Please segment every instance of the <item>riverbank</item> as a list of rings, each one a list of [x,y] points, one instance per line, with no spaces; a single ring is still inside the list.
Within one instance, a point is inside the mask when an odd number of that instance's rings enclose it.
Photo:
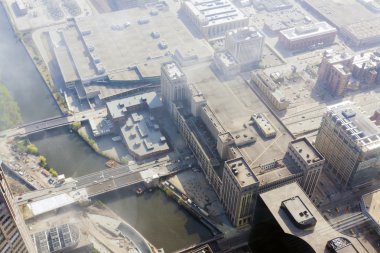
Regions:
[[[73,131],[81,137],[83,141],[87,143],[92,150],[96,153],[110,160],[112,160],[120,164],[126,164],[128,163],[128,159],[119,159],[118,157],[112,156],[101,150],[95,140],[91,138],[85,126],[81,126],[80,122],[74,122],[71,127],[72,131]]]
[[[15,100],[11,96],[7,87],[0,83],[0,131],[2,131],[17,126],[21,121],[21,117],[20,110]]]
[[[14,34],[23,45],[30,59],[34,64],[34,66],[37,71],[42,79],[43,79],[46,86],[49,90],[60,110],[64,114],[68,113],[68,106],[64,97],[61,93],[58,92],[50,75],[49,70],[46,64],[42,59],[42,57],[35,44],[33,40],[31,35],[31,31],[23,32],[19,32],[16,27],[11,17],[10,11],[6,3],[5,4],[2,0],[1,3],[7,15],[8,22],[10,23],[13,30]]]

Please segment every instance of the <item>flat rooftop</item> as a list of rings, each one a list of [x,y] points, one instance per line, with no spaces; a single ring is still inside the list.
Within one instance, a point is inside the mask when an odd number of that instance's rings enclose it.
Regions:
[[[225,163],[227,167],[235,177],[236,180],[242,188],[259,182],[251,170],[249,166],[243,157],[237,157],[239,158],[232,159],[225,162]]]
[[[252,117],[252,118],[263,133],[265,136],[276,135],[276,131],[272,124],[267,118],[264,114],[260,113],[256,115],[255,113]]]
[[[121,85],[116,84],[108,85],[109,84],[97,83],[90,83],[92,84],[84,85],[78,85],[76,86],[81,86],[80,90],[84,89],[81,93],[83,98],[87,95],[94,94],[98,94],[98,97],[106,101],[117,98],[124,95],[128,95],[141,88],[141,84],[131,84],[127,85],[119,84]],[[138,79],[137,74],[135,79],[134,77],[134,81]],[[131,78],[131,76],[127,77],[125,78]],[[78,88],[77,90],[77,91],[79,95]],[[126,73],[128,72],[124,72],[122,73]]]
[[[168,77],[172,80],[176,80],[184,77],[184,73],[183,73],[178,65],[174,62],[167,62],[169,63],[165,63],[162,65],[162,69],[167,73]]]
[[[338,120],[348,135],[350,135],[353,140],[357,142],[360,147],[370,150],[380,148],[380,129],[367,116],[363,115],[359,109],[355,107],[353,103],[349,101],[346,101],[341,103],[333,105],[328,107],[328,113],[332,114],[333,119]]]
[[[166,139],[161,132],[158,124],[154,117],[145,111],[139,111],[131,114],[127,119],[126,124],[121,127],[121,134],[129,150],[137,156],[141,158],[158,153],[169,151],[169,147]]]
[[[226,23],[237,20],[243,20],[248,18],[228,0],[190,0],[183,3],[192,11],[194,16],[198,17],[203,25],[201,26],[211,26]]]
[[[299,196],[295,196],[291,198],[283,201],[282,202],[282,207],[287,211],[289,216],[294,220],[296,225],[303,226],[301,225],[308,226],[314,226],[316,221],[313,215],[306,206],[300,198]]]
[[[368,193],[362,196],[362,200],[368,213],[376,223],[380,225],[380,190],[376,190],[376,191]]]
[[[350,34],[358,40],[363,40],[378,37],[380,36],[380,32],[378,28],[379,26],[380,28],[380,18],[372,18],[374,19],[365,20],[344,26],[344,30]]]
[[[72,82],[80,79],[75,67],[74,62],[65,43],[57,44],[53,42],[54,46],[53,47],[53,51],[55,56],[62,75],[65,82]],[[61,34],[62,33],[49,32],[50,37],[52,41],[60,40],[62,39]]]
[[[227,32],[227,36],[231,37],[233,38],[235,42],[245,41],[252,40],[257,40],[262,38],[263,36],[256,28],[252,27],[245,27],[241,28]]]
[[[133,107],[140,104],[146,104],[149,109],[153,109],[158,108],[162,106],[162,103],[160,98],[157,94],[156,92],[147,92],[149,93],[145,93],[120,99],[114,100],[106,103],[107,108],[110,113],[112,118],[118,118],[124,116],[128,113],[128,108]]]
[[[376,14],[375,14],[369,10],[364,6],[355,0],[345,0],[344,2],[340,1],[322,0],[305,0],[306,3],[313,8],[330,23],[340,29],[345,25],[352,24],[354,20],[367,20],[376,17]],[[348,12],[351,15],[347,15]]]
[[[211,59],[212,55],[212,50],[205,40],[194,38],[184,25],[177,17],[176,10],[159,11],[157,15],[150,15],[151,8],[146,9],[135,8],[115,12],[107,13],[94,16],[78,18],[75,23],[71,22],[62,32],[68,50],[72,57],[77,72],[81,79],[94,79],[98,76],[94,67],[94,61],[105,70],[105,74],[111,79],[116,80],[136,80],[136,74],[130,73],[132,69],[136,67],[138,71],[138,77],[160,76],[161,64],[171,60],[171,55],[178,53],[184,58],[193,56],[199,59]],[[164,42],[168,48],[163,48],[158,45]],[[153,32],[159,35],[158,37],[151,36]],[[147,22],[141,23],[142,18]]]
[[[317,252],[326,252],[326,245],[328,241],[338,237],[344,237],[348,238],[359,252],[366,252],[366,251],[356,238],[347,237],[332,228],[319,212],[297,183],[291,183],[260,194],[260,196],[267,207],[275,219],[282,229],[284,233],[290,234],[298,237],[307,243]],[[313,215],[317,222],[313,230],[305,230],[296,227],[284,210],[281,209],[281,205],[283,201],[291,198],[297,195],[303,203]]]
[[[229,52],[225,51],[221,52],[219,52],[215,53],[216,57],[223,63],[223,65],[227,67],[234,66],[238,65],[237,61],[235,59]]]
[[[231,80],[219,80],[211,68],[209,63],[201,63],[196,65],[185,67],[182,69],[186,75],[189,83],[191,84],[202,94],[211,110],[226,132],[235,133],[240,131],[245,128],[244,125],[252,129],[252,135],[256,140],[255,144],[238,147],[247,162],[252,167],[272,161],[275,159],[281,159],[284,155],[292,138],[251,89],[247,83],[239,76]],[[251,126],[247,126],[253,113],[264,113],[271,122],[278,134],[276,138],[268,139],[263,139],[260,133]]]
[[[266,169],[264,167],[265,163],[261,166],[254,167],[252,170],[255,175],[259,181],[261,189],[265,189],[266,186],[279,181],[287,179],[292,178],[297,175],[300,177],[302,176],[302,172],[298,165],[294,163],[292,159],[286,156],[284,158],[275,162],[274,168]]]
[[[322,155],[318,152],[306,138],[303,138],[292,141],[290,144],[298,153],[302,158],[305,164],[310,164],[309,160],[312,162],[316,162],[320,161],[324,159]]]
[[[79,229],[73,224],[64,224],[62,225],[56,226],[44,231],[39,232],[32,235],[32,239],[36,246],[38,253],[48,253],[52,252],[69,250],[70,248],[75,246],[78,242],[79,238]]]
[[[88,53],[86,45],[81,33],[77,30],[75,26],[69,26],[64,30],[63,30],[61,34],[66,46],[68,53],[71,57],[72,61],[65,62],[66,59],[57,60],[58,62],[62,61],[64,65],[74,63],[75,71],[81,80],[95,79],[103,75],[98,75],[97,71],[91,58]],[[60,55],[55,56],[59,57]]]
[[[336,33],[337,30],[326,22],[317,22],[317,23],[300,26],[280,31],[281,34],[289,40],[291,41],[295,41],[313,37],[318,36],[326,35],[327,34]]]
[[[254,0],[253,3],[256,8],[260,9],[264,8],[268,11],[270,12],[272,11],[281,10],[285,9],[290,8],[293,6],[288,0]]]

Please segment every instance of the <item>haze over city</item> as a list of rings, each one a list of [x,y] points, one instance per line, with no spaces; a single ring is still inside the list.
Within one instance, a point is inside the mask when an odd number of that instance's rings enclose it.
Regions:
[[[1,0],[0,11],[0,253],[10,252],[51,253],[55,252],[98,253],[226,253],[380,253],[380,0]]]

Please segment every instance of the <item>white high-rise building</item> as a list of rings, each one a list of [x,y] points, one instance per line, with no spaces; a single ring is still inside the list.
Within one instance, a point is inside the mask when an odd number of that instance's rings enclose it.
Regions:
[[[172,113],[173,102],[181,101],[185,98],[185,94],[187,85],[187,80],[186,76],[175,62],[168,62],[161,65],[161,89],[163,101],[164,105],[168,108],[169,112]]]
[[[239,64],[243,65],[257,62],[261,60],[263,50],[264,42],[264,38],[262,34],[257,31],[254,27],[243,27],[226,33],[225,42],[225,49],[231,54],[235,57]]]
[[[364,115],[356,108],[352,102],[347,101],[328,107],[327,113],[323,116],[321,127],[316,139],[315,145],[318,150],[326,159],[326,171],[339,183],[344,187],[350,185],[354,187],[371,183],[373,177],[377,175],[380,165],[380,130],[370,118]]]

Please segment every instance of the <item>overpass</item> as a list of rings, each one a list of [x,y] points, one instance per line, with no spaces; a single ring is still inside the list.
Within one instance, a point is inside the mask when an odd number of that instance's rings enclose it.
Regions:
[[[141,183],[147,179],[141,172],[147,171],[151,169],[150,171],[160,177],[170,176],[177,173],[182,170],[188,168],[189,164],[193,164],[196,160],[190,159],[184,161],[181,163],[170,163],[167,161],[162,161],[155,163],[139,165],[122,166],[112,169],[107,169],[89,174],[75,179],[70,182],[65,183],[59,186],[30,192],[20,196],[15,196],[15,203],[21,205],[45,199],[57,195],[67,193],[78,192],[84,189],[89,199],[105,193],[110,192],[126,187]]]

